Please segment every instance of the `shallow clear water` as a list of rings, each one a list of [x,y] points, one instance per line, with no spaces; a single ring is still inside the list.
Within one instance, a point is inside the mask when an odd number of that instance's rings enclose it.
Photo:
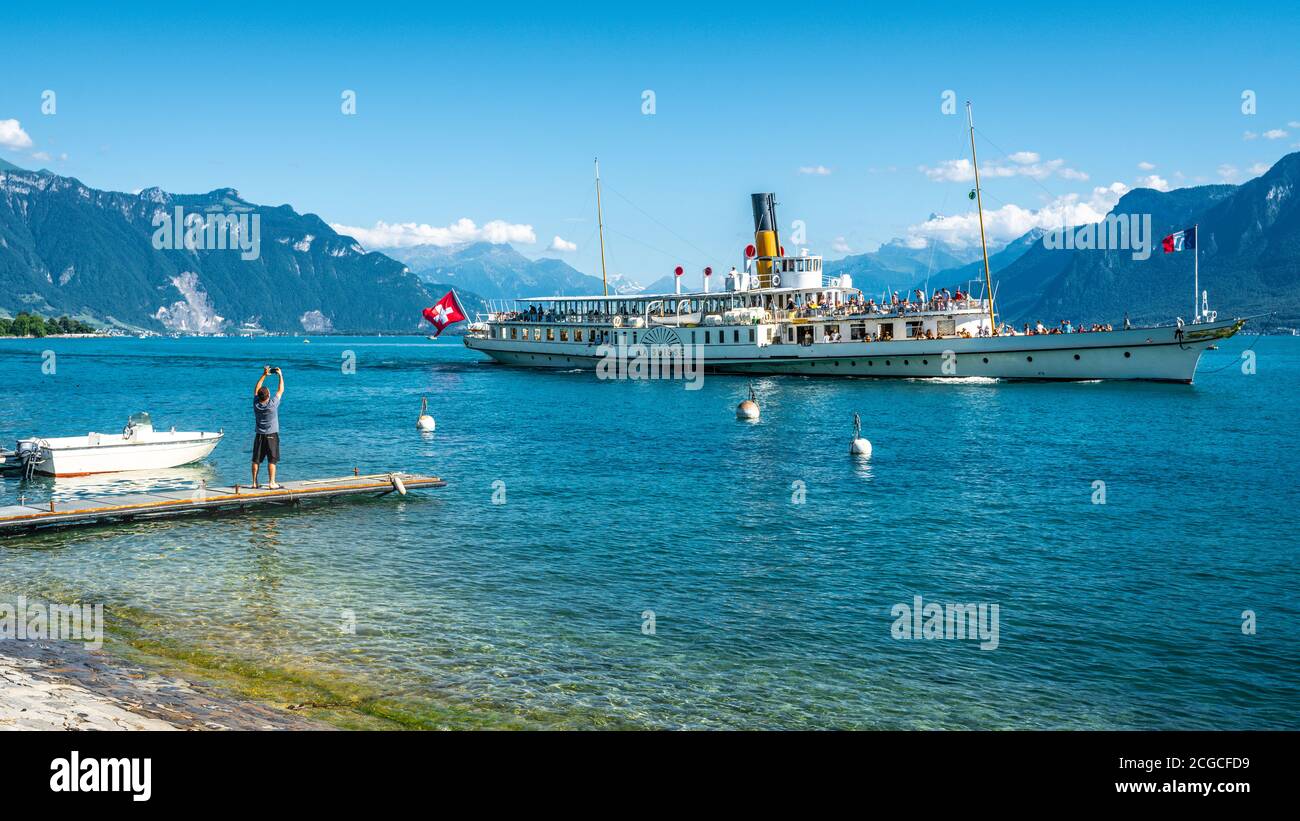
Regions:
[[[753,381],[764,413],[756,425],[733,419],[748,382],[710,374],[697,392],[673,382],[604,382],[590,374],[530,371],[491,365],[453,340],[385,339],[0,340],[0,435],[67,435],[120,428],[130,411],[149,410],[157,427],[225,429],[228,436],[205,466],[168,472],[171,484],[246,481],[252,421],[248,397],[264,363],[284,366],[289,381],[282,409],[283,480],[395,468],[441,475],[449,487],[394,500],[305,507],[301,510],[68,531],[0,543],[0,594],[77,596],[162,616],[159,637],[264,664],[348,677],[406,704],[465,707],[489,724],[520,715],[547,726],[748,727],[1300,727],[1300,571],[1296,568],[1300,502],[1291,450],[1300,384],[1300,339],[1244,337],[1205,355],[1197,385],[949,383],[776,377]],[[987,652],[970,640],[894,640],[892,607],[919,595],[932,602],[998,602],[999,647]],[[37,498],[129,489],[135,478],[41,481],[22,492]],[[854,410],[876,450],[865,464],[846,455]],[[413,428],[423,394],[438,425],[431,437]],[[1254,342],[1259,373],[1244,376],[1236,362]],[[55,375],[41,373],[43,350],[57,352]],[[1241,632],[1244,610],[1257,613],[1258,634]],[[1093,504],[1095,481],[1106,482],[1106,505]],[[494,482],[504,482],[505,504],[493,504]],[[641,631],[646,610],[654,612],[655,634]],[[348,350],[356,355],[355,374],[340,367]],[[19,492],[12,478],[3,484],[6,503]],[[353,611],[355,635],[341,628]]]

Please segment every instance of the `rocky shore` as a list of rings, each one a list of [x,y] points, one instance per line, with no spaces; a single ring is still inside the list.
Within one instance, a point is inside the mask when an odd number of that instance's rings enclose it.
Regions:
[[[274,708],[232,698],[197,683],[151,673],[75,643],[0,640],[0,730],[300,730],[331,729],[327,726]]]

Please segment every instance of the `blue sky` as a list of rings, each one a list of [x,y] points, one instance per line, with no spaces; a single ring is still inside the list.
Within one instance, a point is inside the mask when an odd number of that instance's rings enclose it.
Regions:
[[[367,244],[481,237],[508,239],[529,256],[556,256],[598,274],[591,158],[601,157],[610,269],[648,283],[680,263],[692,269],[733,264],[750,234],[749,193],[775,190],[783,229],[801,219],[810,249],[834,257],[871,250],[890,238],[972,240],[964,161],[970,155],[961,103],[974,100],[986,202],[994,232],[1008,238],[1026,225],[1102,213],[1125,187],[1245,180],[1300,144],[1300,12],[1283,4],[1235,5],[1184,3],[1142,11],[1128,4],[986,5],[651,4],[627,7],[497,3],[484,8],[422,4],[227,6],[172,4],[104,10],[87,5],[28,4],[7,12],[0,61],[0,156],[20,165],[47,167],[100,188],[130,191],[156,185],[178,193],[234,186],[249,201],[289,205],[334,224],[364,228]],[[356,115],[341,113],[343,90],[356,93]],[[56,113],[42,114],[42,91],[55,91]],[[1242,114],[1244,90],[1255,92],[1256,114]],[[957,114],[940,110],[947,89],[955,93]],[[655,92],[655,113],[642,114],[645,90]]]

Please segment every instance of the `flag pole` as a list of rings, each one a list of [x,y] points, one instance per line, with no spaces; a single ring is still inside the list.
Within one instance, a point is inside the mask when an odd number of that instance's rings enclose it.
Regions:
[[[1199,228],[1198,224],[1194,224],[1193,232],[1194,250],[1194,300],[1193,323],[1199,323],[1200,315],[1199,263]]]
[[[601,208],[599,165],[598,158],[594,159],[595,167],[595,176],[596,198],[598,217],[598,224],[602,273],[603,296],[608,297],[608,290],[605,255],[605,248],[603,238],[603,219]]]
[[[974,172],[975,188],[986,284],[986,296],[988,300],[989,328],[989,335],[993,336],[995,332],[995,325],[993,295],[991,281],[991,277],[982,210],[982,195],[977,165],[973,118],[970,100],[966,104],[972,152],[972,164]]]

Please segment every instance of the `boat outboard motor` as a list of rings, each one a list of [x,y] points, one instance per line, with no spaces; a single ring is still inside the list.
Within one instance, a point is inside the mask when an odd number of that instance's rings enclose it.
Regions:
[[[40,445],[34,440],[22,440],[17,443],[16,456],[21,466],[21,475],[24,482],[32,479],[38,466],[44,462]]]

